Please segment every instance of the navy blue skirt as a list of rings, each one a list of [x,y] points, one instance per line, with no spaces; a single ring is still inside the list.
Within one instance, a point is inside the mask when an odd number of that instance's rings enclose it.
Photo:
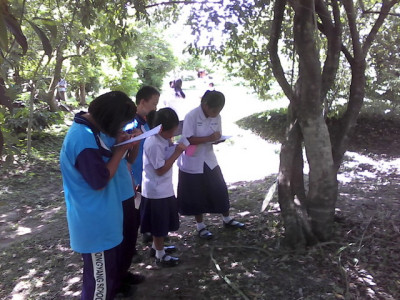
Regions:
[[[141,233],[149,232],[156,237],[160,237],[167,236],[169,231],[175,231],[179,229],[179,216],[178,211],[177,200],[175,196],[159,199],[149,199],[142,196],[142,201],[140,206],[141,214]]]
[[[204,163],[204,170],[203,174],[192,174],[181,171],[179,171],[179,177],[177,194],[178,201],[179,213],[183,215],[197,215],[205,213],[227,213],[230,207],[228,190],[219,165],[212,170]]]

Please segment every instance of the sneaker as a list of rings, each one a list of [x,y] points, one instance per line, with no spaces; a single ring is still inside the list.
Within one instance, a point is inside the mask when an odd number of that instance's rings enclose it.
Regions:
[[[170,254],[176,251],[178,249],[173,245],[169,245],[171,246],[164,246],[164,249],[166,254]],[[155,257],[156,253],[156,250],[151,247],[149,252],[149,256],[151,257]]]
[[[139,284],[145,281],[145,276],[144,276],[140,274],[134,274],[130,272],[129,271],[123,280],[122,280],[124,284],[135,285]]]
[[[156,261],[156,265],[163,267],[173,267],[178,265],[180,261],[180,259],[176,257],[170,256],[166,254],[160,259],[156,258],[155,263]]]

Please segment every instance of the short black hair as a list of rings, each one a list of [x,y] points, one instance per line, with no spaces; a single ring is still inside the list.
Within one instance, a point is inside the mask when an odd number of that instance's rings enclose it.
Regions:
[[[100,128],[101,131],[112,137],[116,137],[119,131],[124,124],[125,123],[131,121],[134,117],[136,113],[136,106],[130,97],[129,97],[124,93],[120,91],[113,91],[106,93],[99,96],[92,101],[89,106],[88,111],[95,121]]]
[[[201,103],[206,105],[211,108],[220,108],[224,107],[225,103],[225,98],[224,94],[218,91],[213,91],[207,90],[201,99]]]
[[[143,86],[143,87],[139,89],[136,95],[136,105],[139,105],[141,100],[144,99],[142,100],[148,101],[153,95],[157,95],[160,96],[160,93],[155,87],[151,86]]]
[[[157,111],[151,111],[147,116],[147,121],[151,129],[161,124],[164,131],[165,130],[169,130],[179,125],[179,119],[177,113],[171,108],[167,107],[161,109]]]

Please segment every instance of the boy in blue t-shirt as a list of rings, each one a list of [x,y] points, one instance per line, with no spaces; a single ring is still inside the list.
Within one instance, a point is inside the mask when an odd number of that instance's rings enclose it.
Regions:
[[[130,133],[134,131],[138,133],[149,130],[149,127],[146,120],[147,116],[151,111],[156,111],[160,96],[160,92],[155,88],[151,86],[144,86],[140,88],[136,95],[137,112],[132,122],[128,124],[125,128],[126,131]],[[137,155],[134,161],[131,161],[131,172],[137,194],[140,197],[142,181],[143,163],[143,147],[145,139],[143,139],[140,144]],[[149,242],[153,239],[150,233],[143,233],[143,242]],[[140,217],[138,217],[139,222],[136,225],[136,231],[137,233],[140,225]],[[138,208],[136,211],[137,216],[141,215],[140,214]]]
[[[127,144],[114,148],[112,152],[100,138],[100,132],[117,139],[117,143],[129,138],[129,134],[120,134],[124,126],[132,119],[136,112],[136,106],[128,96],[121,92],[109,92],[98,97],[91,102],[87,113],[83,112],[76,114],[74,121],[64,140],[60,154],[60,161],[67,212],[67,216],[71,248],[75,251],[82,254],[83,260],[83,282],[81,299],[113,299],[121,287],[121,264],[119,258],[121,243],[123,239],[123,216],[122,199],[118,196],[121,192],[116,174],[126,151],[132,149],[132,144]]]

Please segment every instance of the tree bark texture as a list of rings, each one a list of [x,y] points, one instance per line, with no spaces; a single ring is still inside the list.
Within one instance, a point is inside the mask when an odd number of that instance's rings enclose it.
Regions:
[[[86,83],[82,82],[79,87],[79,104],[82,106],[86,105],[86,95],[85,84]]]
[[[63,54],[63,47],[60,45],[57,49],[56,55],[56,59],[55,64],[53,77],[45,96],[46,103],[49,105],[50,111],[54,112],[58,111],[58,105],[55,96],[57,85],[61,77],[61,72],[64,59]]]

